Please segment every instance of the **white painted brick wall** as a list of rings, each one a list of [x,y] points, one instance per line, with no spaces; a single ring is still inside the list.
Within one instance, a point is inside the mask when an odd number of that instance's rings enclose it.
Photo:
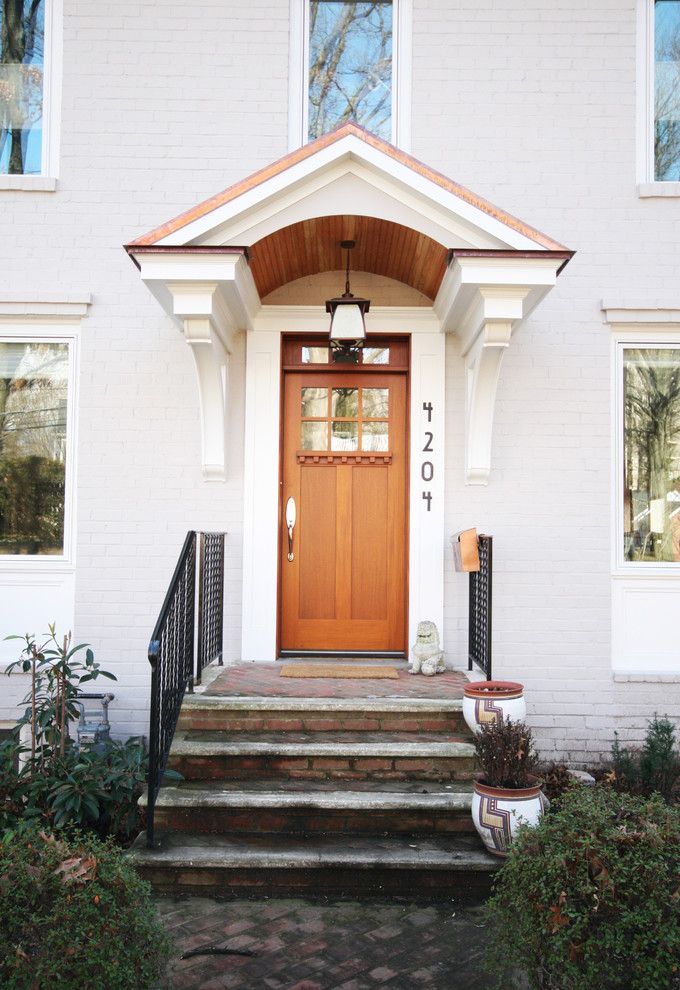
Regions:
[[[413,154],[577,250],[556,289],[520,332],[506,356],[499,387],[491,484],[485,489],[463,485],[463,371],[456,340],[447,342],[447,533],[470,524],[495,535],[495,673],[525,680],[531,717],[544,752],[585,763],[610,745],[615,726],[635,740],[655,710],[680,716],[677,685],[612,684],[610,651],[610,333],[598,308],[601,297],[678,293],[680,200],[638,200],[635,190],[635,21],[633,0],[456,0],[413,0]],[[0,284],[11,291],[91,291],[95,301],[82,327],[76,632],[119,677],[112,717],[117,734],[145,731],[149,675],[146,644],[187,528],[227,529],[226,649],[228,658],[239,657],[244,346],[239,340],[231,371],[229,481],[212,485],[201,480],[198,397],[191,355],[176,327],[145,289],[120,245],[285,153],[287,136],[288,0],[199,0],[193,6],[169,0],[101,5],[65,0],[64,82],[60,181],[57,193],[0,192]],[[450,655],[466,649],[466,578],[446,574],[446,637]],[[6,683],[0,695],[0,718],[15,700]]]

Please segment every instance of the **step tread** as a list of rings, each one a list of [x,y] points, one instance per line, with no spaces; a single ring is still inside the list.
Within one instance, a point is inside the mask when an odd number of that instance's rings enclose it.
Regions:
[[[126,854],[137,867],[157,867],[189,869],[314,869],[351,867],[355,869],[450,870],[461,872],[492,872],[500,866],[499,860],[484,851],[475,836],[461,836],[436,838],[406,837],[383,838],[343,836],[307,837],[302,838],[271,835],[226,836],[184,833],[159,834],[160,846],[152,850],[145,848],[145,835],[141,834]]]
[[[330,781],[211,781],[184,781],[175,786],[165,786],[160,789],[156,801],[156,808],[240,808],[244,807],[273,808],[309,808],[333,810],[388,810],[467,811],[472,807],[472,783],[464,781],[447,784],[418,781],[396,782],[368,781],[364,782]],[[141,807],[147,806],[147,795],[143,794],[138,801]]]
[[[475,751],[472,743],[459,738],[442,741],[442,733],[418,733],[417,741],[413,741],[413,733],[375,732],[280,732],[238,733],[179,729],[175,735],[171,749],[171,757],[208,756],[387,756],[410,757],[473,757]]]
[[[437,699],[394,697],[372,697],[360,696],[348,699],[321,697],[237,696],[210,695],[198,692],[191,694],[186,694],[183,701],[183,708],[187,710],[262,711],[276,711],[355,712],[363,714],[370,712],[402,713],[441,713],[462,711],[463,703],[462,698],[448,699]]]

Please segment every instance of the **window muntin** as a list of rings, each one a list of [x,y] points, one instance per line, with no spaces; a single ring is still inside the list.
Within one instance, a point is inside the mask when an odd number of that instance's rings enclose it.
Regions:
[[[680,563],[680,346],[666,347],[624,347],[623,354],[623,555],[625,561],[656,563]]]
[[[349,121],[354,121],[386,140],[392,140],[393,121],[393,3],[386,0],[310,0],[308,8],[307,115],[307,137],[312,140]]]
[[[69,363],[69,344],[40,341],[0,342],[0,555],[57,556],[65,555],[65,536]]]
[[[0,174],[39,175],[45,170],[45,155],[44,126],[46,89],[45,84],[46,23],[45,8],[47,0],[18,0],[18,4],[4,0],[0,5]],[[13,16],[12,10],[19,7],[19,16]]]

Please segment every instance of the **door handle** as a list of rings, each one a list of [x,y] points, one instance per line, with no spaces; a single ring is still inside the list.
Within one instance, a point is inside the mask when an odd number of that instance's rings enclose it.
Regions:
[[[286,504],[286,508],[285,512],[288,537],[288,551],[287,558],[290,563],[294,560],[293,543],[294,533],[294,529],[296,522],[296,504],[293,497],[289,497]]]

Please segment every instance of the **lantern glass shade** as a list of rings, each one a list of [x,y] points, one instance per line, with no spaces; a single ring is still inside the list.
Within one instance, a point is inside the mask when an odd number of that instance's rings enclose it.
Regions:
[[[350,340],[361,340],[365,339],[364,307],[359,301],[346,301],[331,302],[332,310],[330,333],[331,340],[345,341]]]

